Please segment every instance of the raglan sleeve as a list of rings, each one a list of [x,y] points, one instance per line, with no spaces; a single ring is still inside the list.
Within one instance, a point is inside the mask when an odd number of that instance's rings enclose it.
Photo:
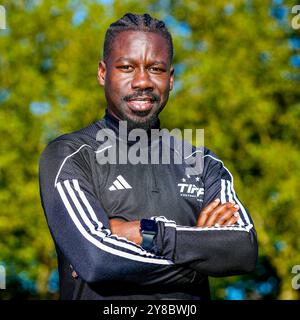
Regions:
[[[91,159],[95,153],[89,145],[78,145],[72,141],[56,140],[47,145],[40,159],[39,168],[40,196],[42,204],[50,231],[55,243],[82,279],[90,283],[95,283],[103,281],[127,281],[141,285],[164,284],[190,284],[197,278],[195,270],[180,266],[176,266],[173,261],[145,250],[140,246],[124,238],[119,237],[111,232],[108,218],[96,194],[91,172]]]
[[[235,191],[233,177],[229,170],[225,167],[223,163],[217,156],[207,149],[204,158],[204,166],[203,177],[205,193],[204,197],[203,208],[216,198],[220,198],[222,203],[232,200],[236,202],[239,206],[239,213],[240,217],[237,223],[231,226],[197,227],[192,227],[179,225],[174,221],[169,220],[164,217],[153,217],[159,223],[159,231],[154,244],[154,248],[155,252],[171,260],[178,265],[188,262],[190,267],[205,275],[214,276],[225,276],[241,274],[252,272],[255,268],[257,259],[258,252],[257,237],[253,222],[249,214],[239,199]]]

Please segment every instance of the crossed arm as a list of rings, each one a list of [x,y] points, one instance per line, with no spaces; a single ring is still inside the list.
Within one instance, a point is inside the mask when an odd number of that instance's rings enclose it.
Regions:
[[[205,203],[209,204],[201,214],[195,227],[181,226],[163,217],[151,217],[157,221],[159,232],[155,238],[156,254],[146,251],[139,245],[141,241],[139,230],[139,222],[123,222],[109,220],[95,192],[89,176],[90,171],[88,158],[94,157],[93,149],[85,145],[79,146],[69,141],[57,141],[48,145],[43,154],[40,161],[40,189],[43,207],[52,236],[56,244],[81,278],[87,282],[116,281],[126,281],[141,285],[164,284],[185,284],[193,282],[196,274],[204,275],[223,276],[248,272],[254,269],[257,256],[257,248],[256,235],[252,222],[235,195],[234,190],[230,195],[229,190],[225,195],[221,186],[222,179],[230,182],[230,177],[226,176],[222,165],[215,163],[206,165],[208,171],[214,172],[203,172],[210,177],[207,181]],[[233,205],[228,203],[232,197],[239,205],[239,218],[234,216],[235,210]],[[220,198],[222,204],[212,202],[215,198]],[[233,224],[237,218],[239,223]]]
[[[217,198],[204,208],[201,212],[198,219],[196,226],[200,228],[211,227],[215,225],[220,226],[229,226],[233,225],[238,221],[239,217],[239,212],[238,214],[239,207],[234,201],[221,204],[219,199]],[[110,226],[112,233],[125,238],[139,245],[142,243],[142,238],[140,230],[140,221],[138,220],[128,222],[120,219],[110,219]]]

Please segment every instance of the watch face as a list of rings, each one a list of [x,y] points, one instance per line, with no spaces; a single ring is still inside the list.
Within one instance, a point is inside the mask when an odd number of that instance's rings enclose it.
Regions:
[[[157,232],[157,225],[156,221],[148,219],[142,219],[141,222],[141,230],[144,231]]]

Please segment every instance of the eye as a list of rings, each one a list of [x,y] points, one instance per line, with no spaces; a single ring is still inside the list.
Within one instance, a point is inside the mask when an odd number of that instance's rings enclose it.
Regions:
[[[165,69],[158,67],[150,67],[149,70],[150,72],[155,73],[160,73],[165,72]]]
[[[119,69],[126,72],[129,72],[133,70],[133,67],[129,65],[123,65],[121,66],[117,66],[117,69]]]

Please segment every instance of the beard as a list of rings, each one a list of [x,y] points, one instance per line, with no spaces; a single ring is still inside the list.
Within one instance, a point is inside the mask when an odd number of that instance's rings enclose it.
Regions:
[[[156,126],[159,122],[158,115],[162,110],[165,104],[163,105],[160,104],[160,97],[152,92],[148,92],[146,91],[139,91],[127,96],[123,97],[121,104],[120,112],[124,121],[127,121],[127,126],[128,130],[137,129],[137,128],[142,129],[147,131]],[[131,110],[129,113],[125,111],[129,109],[127,104],[130,99],[135,98],[141,97],[142,96],[146,96],[151,97],[153,102],[153,106],[151,110],[139,111],[135,111]]]
[[[139,111],[134,113],[134,115],[128,115],[125,111],[124,113],[122,108],[122,116],[123,120],[127,122],[127,127],[130,132],[133,129],[142,129],[147,131],[154,127],[158,124],[159,120],[158,115],[162,109],[160,106],[155,112],[150,112],[153,110],[147,111]]]

